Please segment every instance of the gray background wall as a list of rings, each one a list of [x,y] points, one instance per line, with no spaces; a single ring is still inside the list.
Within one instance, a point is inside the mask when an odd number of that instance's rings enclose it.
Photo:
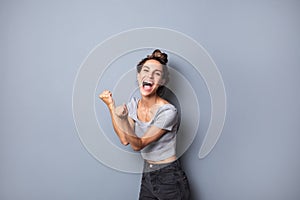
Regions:
[[[174,29],[190,36],[203,45],[218,66],[225,84],[228,103],[226,123],[221,138],[211,153],[205,159],[199,160],[197,156],[203,135],[199,134],[182,159],[190,180],[193,195],[193,199],[210,200],[253,200],[280,199],[296,200],[300,199],[300,156],[300,124],[299,64],[300,58],[300,1],[294,0],[227,1],[213,0],[192,1],[166,0],[140,1],[142,0],[118,1],[2,1],[0,3],[0,63],[0,96],[0,200],[42,199],[81,200],[106,199],[120,199],[129,200],[136,199],[139,189],[140,175],[118,172],[102,165],[87,152],[81,143],[77,134],[72,115],[72,90],[77,70],[90,51],[98,44],[114,34],[133,28],[152,26]]]

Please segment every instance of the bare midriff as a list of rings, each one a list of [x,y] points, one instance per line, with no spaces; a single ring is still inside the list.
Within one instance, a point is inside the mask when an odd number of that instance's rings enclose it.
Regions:
[[[173,156],[172,156],[166,159],[159,161],[155,161],[147,160],[148,163],[155,164],[163,164],[170,163],[176,160],[177,159],[175,155]]]

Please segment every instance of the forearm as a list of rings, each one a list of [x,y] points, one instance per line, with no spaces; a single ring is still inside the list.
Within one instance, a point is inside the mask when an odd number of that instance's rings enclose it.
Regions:
[[[104,90],[99,96],[99,97],[106,105],[109,110],[111,117],[112,122],[115,133],[116,133],[120,140],[123,145],[127,145],[129,144],[125,137],[126,134],[121,130],[119,125],[117,124],[116,119],[118,118],[116,115],[116,109],[114,101],[112,97],[112,93],[108,90]]]
[[[138,151],[142,149],[144,147],[142,138],[139,138],[135,133],[133,128],[130,124],[128,118],[128,117],[124,118],[116,118],[116,121],[115,121],[118,127],[120,127],[123,133],[125,133],[125,137],[126,141],[130,144],[133,150]]]
[[[144,148],[145,147],[143,142],[142,138],[137,137],[136,135],[130,134],[126,134],[126,140],[127,140],[134,151],[138,151]]]
[[[113,127],[115,132],[119,138],[121,143],[124,145],[128,145],[129,144],[127,140],[126,139],[126,133],[123,131],[122,130],[116,121],[118,117],[115,114],[115,110],[114,112],[115,106],[113,105],[109,105],[111,106],[108,106],[110,113]]]

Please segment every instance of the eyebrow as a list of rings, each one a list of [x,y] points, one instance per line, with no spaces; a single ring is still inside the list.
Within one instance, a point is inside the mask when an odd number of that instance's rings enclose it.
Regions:
[[[146,65],[144,65],[142,66],[148,69],[149,69],[151,68]],[[164,73],[162,72],[164,71],[157,69],[153,71],[158,71],[162,73]]]

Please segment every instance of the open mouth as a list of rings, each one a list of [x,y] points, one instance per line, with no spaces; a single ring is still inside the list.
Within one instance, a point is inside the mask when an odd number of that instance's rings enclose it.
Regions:
[[[147,90],[151,90],[153,85],[153,83],[145,81],[144,80],[142,84],[144,89]]]

